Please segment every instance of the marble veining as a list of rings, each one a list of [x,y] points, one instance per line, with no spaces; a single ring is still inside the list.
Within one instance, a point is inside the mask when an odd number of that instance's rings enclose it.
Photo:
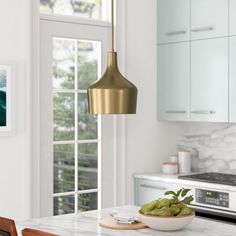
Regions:
[[[179,136],[177,142],[177,146],[178,150],[186,150],[191,151],[192,155],[192,166],[194,171],[232,171],[236,173],[236,124],[231,124],[197,123],[183,123],[185,124],[180,124],[183,131],[183,134]]]
[[[196,217],[190,225],[185,229],[180,231],[170,232],[162,232],[149,229],[123,231],[119,230],[112,230],[103,228],[99,226],[99,220],[103,217],[113,212],[131,212],[137,215],[138,208],[134,206],[125,206],[117,208],[105,209],[98,211],[93,211],[76,214],[72,214],[60,216],[48,217],[39,219],[35,219],[23,222],[16,222],[17,228],[19,235],[21,235],[21,230],[26,227],[33,228],[57,234],[63,236],[131,236],[143,236],[147,235],[154,236],[211,236],[229,236],[236,235],[236,226],[234,225],[218,222],[211,220],[204,219]]]

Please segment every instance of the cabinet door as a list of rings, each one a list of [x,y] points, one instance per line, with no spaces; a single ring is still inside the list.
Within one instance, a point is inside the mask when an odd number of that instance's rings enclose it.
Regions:
[[[228,38],[221,38],[219,39],[204,40],[192,42],[191,51],[191,121],[203,121],[228,122]]]
[[[158,90],[158,117],[160,120],[179,121],[188,121],[190,116],[189,117],[190,97],[190,45],[189,41],[184,43],[178,43],[174,44],[162,45],[158,46],[158,61],[157,68],[158,84],[157,82]]]
[[[223,36],[227,36],[228,34],[228,0],[191,0],[191,40],[209,38]]]
[[[236,0],[229,0],[229,23],[230,35],[236,35]]]
[[[236,65],[236,37],[231,37],[230,40],[229,55],[230,53],[230,87],[229,106],[229,112],[230,116],[229,121],[232,122],[236,122]]]
[[[189,31],[190,27],[190,0],[158,0],[157,3],[158,12],[157,17],[158,17],[157,21],[158,25],[158,43],[164,43],[173,42],[186,41],[190,39],[190,35]]]

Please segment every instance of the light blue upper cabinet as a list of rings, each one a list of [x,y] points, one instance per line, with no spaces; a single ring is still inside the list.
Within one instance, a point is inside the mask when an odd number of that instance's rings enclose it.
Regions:
[[[201,40],[192,42],[191,49],[191,121],[197,121],[228,122],[228,37],[222,38],[206,40]]]
[[[236,0],[229,0],[229,31],[230,35],[236,35]]]
[[[179,121],[189,121],[190,95],[190,42],[183,42],[181,43],[176,43],[161,45],[158,46],[158,61],[157,65],[158,83],[158,117],[160,120]]]
[[[158,28],[157,77],[158,120],[174,121],[218,122],[236,122],[236,16],[236,0],[157,0]]]
[[[229,50],[230,54],[230,62],[229,66],[230,70],[230,91],[229,102],[230,112],[229,121],[232,122],[236,122],[236,36],[232,37],[230,37],[229,45],[230,44]]]
[[[190,40],[190,0],[157,0],[158,7],[157,9],[158,13],[157,14],[158,20],[157,24],[158,24],[158,44],[174,42],[186,41]]]
[[[228,0],[191,0],[191,38],[192,40],[201,39],[212,38],[217,37],[228,36]],[[235,2],[235,0],[231,1]]]

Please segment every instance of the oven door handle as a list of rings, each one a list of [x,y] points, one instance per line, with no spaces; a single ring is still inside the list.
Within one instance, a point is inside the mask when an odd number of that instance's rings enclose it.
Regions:
[[[236,212],[235,211],[231,211],[229,210],[216,208],[205,206],[198,205],[194,204],[190,204],[190,207],[194,209],[197,213],[197,209],[205,211],[209,214],[211,214],[211,212],[218,213],[224,215],[231,215],[235,216]]]

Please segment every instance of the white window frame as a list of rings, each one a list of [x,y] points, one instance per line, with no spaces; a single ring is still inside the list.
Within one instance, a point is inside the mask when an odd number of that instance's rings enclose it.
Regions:
[[[102,149],[101,145],[102,135],[101,128],[102,130],[102,120],[100,114],[97,118],[97,128],[98,132],[97,135],[97,139],[81,140],[78,139],[78,127],[77,123],[78,119],[78,94],[87,94],[87,90],[83,89],[81,91],[78,87],[78,78],[77,67],[75,67],[75,81],[74,79],[75,84],[75,88],[66,90],[64,89],[53,89],[53,93],[67,93],[75,94],[74,100],[75,102],[74,106],[75,120],[74,126],[75,128],[75,135],[74,140],[64,141],[53,141],[53,145],[64,145],[71,144],[75,145],[74,154],[75,159],[74,168],[74,191],[69,191],[61,193],[53,193],[53,198],[57,197],[72,196],[74,195],[75,199],[74,213],[79,213],[78,204],[78,198],[79,194],[93,193],[97,193],[98,199],[98,209],[101,209],[101,159]],[[97,171],[97,188],[93,189],[83,190],[78,190],[79,185],[78,182],[78,144],[97,144],[97,164],[98,162]],[[98,76],[101,76],[101,66],[102,68],[101,58],[99,58],[98,69]],[[77,66],[77,43],[75,43],[75,57],[74,62]],[[59,39],[64,39],[60,37],[59,37]],[[67,40],[69,38],[65,38]],[[75,41],[74,39],[71,40]],[[84,40],[79,40],[82,41]]]

